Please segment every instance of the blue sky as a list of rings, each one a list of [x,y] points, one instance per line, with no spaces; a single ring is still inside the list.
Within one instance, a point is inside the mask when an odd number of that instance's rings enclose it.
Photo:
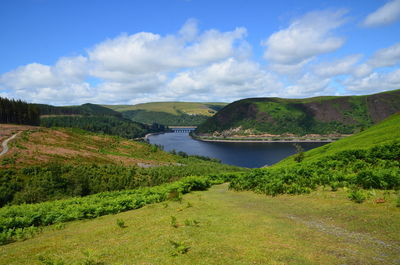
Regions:
[[[241,98],[274,96],[295,98],[325,95],[367,94],[400,88],[400,0],[309,1],[294,1],[290,0],[272,1],[233,0],[229,1],[187,0],[110,0],[2,0],[0,4],[0,96],[21,99],[31,102],[68,105],[88,102],[110,104],[131,104],[153,101],[233,101]]]

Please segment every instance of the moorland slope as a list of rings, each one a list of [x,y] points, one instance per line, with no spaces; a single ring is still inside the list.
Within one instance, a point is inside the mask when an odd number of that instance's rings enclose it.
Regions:
[[[400,111],[400,90],[395,90],[377,94],[362,96],[351,96],[321,97],[301,99],[266,98],[252,98],[240,100],[232,103],[226,106],[216,114],[200,125],[195,132],[199,135],[222,135],[226,136],[235,135],[243,135],[250,134],[254,135],[267,133],[275,135],[290,134],[300,135],[315,134],[351,134],[362,130],[381,121],[385,118],[399,111]]]

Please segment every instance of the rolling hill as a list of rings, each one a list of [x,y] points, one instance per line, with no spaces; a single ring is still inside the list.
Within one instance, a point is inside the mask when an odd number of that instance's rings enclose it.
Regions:
[[[158,124],[153,124],[149,125],[123,118],[122,114],[109,108],[94,104],[88,103],[78,106],[55,106],[43,104],[31,104],[39,109],[40,117],[40,125],[44,127],[58,127],[77,128],[93,132],[119,136],[131,139],[143,137],[148,133],[164,131],[165,127]]]
[[[394,113],[400,111],[400,90],[395,90],[377,94],[362,96],[318,97],[314,98],[298,99],[268,98],[252,98],[240,100],[232,103],[226,106],[215,115],[199,126],[196,131],[197,134],[215,134],[232,131],[237,134],[259,134],[268,133],[278,135],[287,133],[299,135],[314,134],[351,134],[362,130],[381,121],[385,118]]]
[[[227,103],[209,103],[187,102],[154,102],[150,103],[146,103],[134,105],[103,105],[103,106],[119,112],[126,118],[138,122],[149,124],[156,123],[165,125],[186,126],[190,126],[197,125],[205,121],[209,117],[215,114],[219,110],[224,107]]]
[[[76,196],[82,196],[105,191],[129,189],[145,186],[152,186],[177,180],[184,176],[203,175],[224,171],[239,170],[235,167],[221,164],[208,158],[197,156],[180,156],[165,152],[159,148],[143,142],[132,141],[121,137],[91,133],[83,130],[72,128],[49,128],[0,124],[0,130],[8,133],[1,137],[5,139],[17,132],[21,132],[9,144],[9,152],[0,158],[0,206],[10,203],[36,202]]]

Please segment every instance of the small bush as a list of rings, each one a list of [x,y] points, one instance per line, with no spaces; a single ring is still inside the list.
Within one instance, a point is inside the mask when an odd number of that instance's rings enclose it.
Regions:
[[[172,253],[171,254],[172,256],[176,256],[180,254],[186,254],[190,249],[191,248],[184,243],[185,242],[180,241],[176,241],[170,240],[170,242],[173,247],[174,248]]]
[[[332,182],[330,185],[331,187],[331,190],[335,192],[336,191],[337,191],[340,186],[340,183],[335,181],[336,182]]]
[[[190,226],[199,227],[200,222],[194,219],[186,219],[184,223],[185,223],[185,226]]]
[[[120,219],[118,219],[117,218],[116,223],[120,228],[125,228],[126,227],[125,224],[124,220]]]
[[[361,203],[363,202],[367,199],[367,195],[366,195],[365,191],[364,191],[360,189],[352,189],[354,190],[350,190],[349,195],[348,194],[349,199],[357,203]]]
[[[172,227],[176,228],[180,227],[179,226],[177,222],[177,218],[175,216],[171,216],[171,220],[170,223]]]
[[[57,260],[47,257],[43,256],[39,256],[39,258],[38,258],[41,263],[45,265],[64,265],[65,263],[65,262],[61,260]]]

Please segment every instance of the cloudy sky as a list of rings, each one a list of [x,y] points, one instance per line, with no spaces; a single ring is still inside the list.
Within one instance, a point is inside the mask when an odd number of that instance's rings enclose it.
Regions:
[[[272,96],[295,98],[328,95],[368,94],[400,88],[400,0],[309,0],[305,1],[291,0],[270,1],[264,0],[1,0],[0,5],[0,96],[21,99],[30,102],[64,105],[81,104],[87,102],[109,104],[132,104],[155,101],[209,101],[228,102],[247,97],[268,97]]]

